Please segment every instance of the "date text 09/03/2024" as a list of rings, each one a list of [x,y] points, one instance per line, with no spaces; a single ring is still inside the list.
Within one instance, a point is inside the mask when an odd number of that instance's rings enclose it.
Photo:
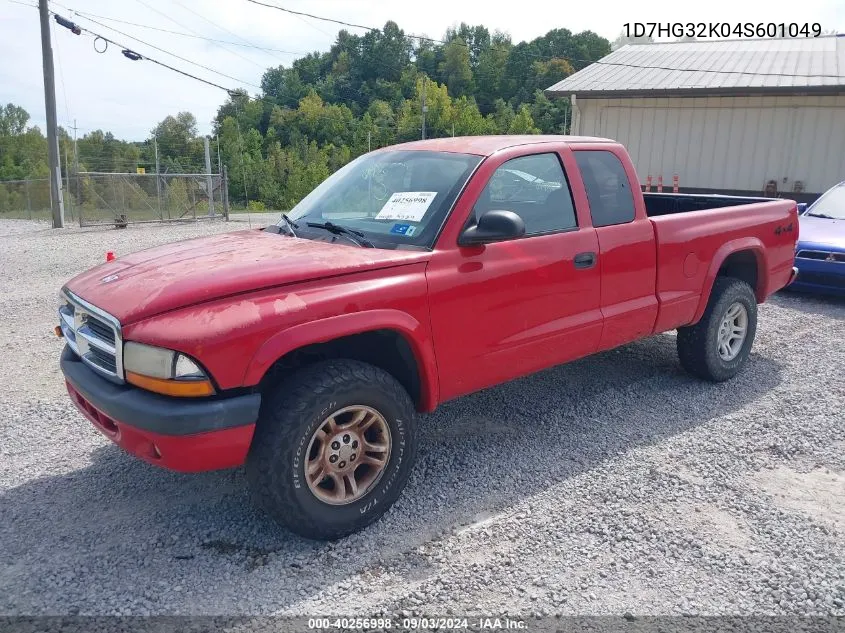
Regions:
[[[752,38],[819,37],[824,32],[820,23],[786,23],[764,22],[756,23],[748,22],[740,23],[718,22],[709,23],[699,22],[637,22],[623,24],[623,35],[628,38],[644,38],[665,37],[706,39],[711,38]]]

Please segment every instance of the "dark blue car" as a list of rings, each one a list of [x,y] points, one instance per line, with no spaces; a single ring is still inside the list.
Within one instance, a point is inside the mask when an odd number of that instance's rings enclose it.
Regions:
[[[795,266],[800,270],[796,280],[790,285],[790,289],[845,296],[845,180],[830,189],[803,211],[799,218],[799,240],[796,247]]]

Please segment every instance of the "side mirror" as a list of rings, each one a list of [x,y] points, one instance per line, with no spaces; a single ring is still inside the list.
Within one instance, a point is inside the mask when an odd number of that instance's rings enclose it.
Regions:
[[[802,215],[806,212],[808,205],[807,203],[797,203],[797,213],[798,215]]]
[[[477,224],[464,230],[459,239],[459,245],[475,245],[508,240],[522,237],[525,233],[525,225],[521,217],[512,211],[502,210],[490,210],[481,215]]]

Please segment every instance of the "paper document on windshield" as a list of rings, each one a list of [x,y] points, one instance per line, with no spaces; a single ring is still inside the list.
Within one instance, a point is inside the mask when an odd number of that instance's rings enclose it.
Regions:
[[[376,216],[376,219],[383,220],[402,220],[416,222],[420,222],[437,194],[437,192],[395,192],[388,200]]]

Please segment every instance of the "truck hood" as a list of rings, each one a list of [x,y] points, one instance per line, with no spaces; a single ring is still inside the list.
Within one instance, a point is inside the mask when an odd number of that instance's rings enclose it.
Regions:
[[[812,245],[828,250],[845,251],[845,221],[809,216],[799,216],[799,246],[806,247]]]
[[[65,285],[71,292],[118,318],[123,325],[158,314],[183,307],[232,295],[287,284],[422,261],[428,258],[429,252],[378,249],[302,239],[258,230],[245,230],[215,236],[181,241],[136,252],[97,266],[73,278]]]

